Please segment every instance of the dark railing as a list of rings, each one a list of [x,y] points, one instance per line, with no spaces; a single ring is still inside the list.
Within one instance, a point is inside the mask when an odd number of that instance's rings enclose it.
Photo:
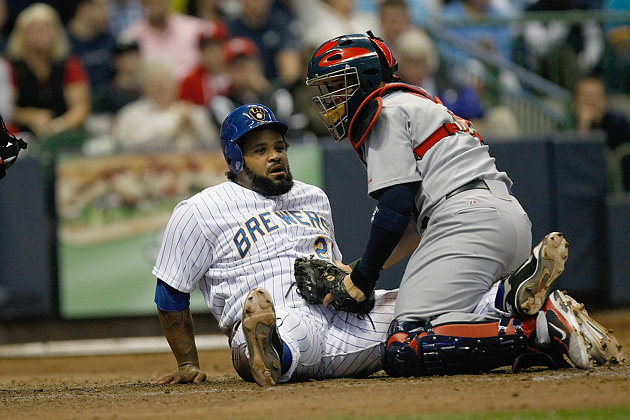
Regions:
[[[468,39],[463,38],[449,29],[480,26],[486,27],[499,26],[513,28],[518,39],[521,24],[534,20],[543,22],[562,21],[572,24],[578,24],[588,21],[596,21],[603,25],[623,23],[630,24],[630,11],[584,10],[572,10],[561,12],[524,12],[512,18],[489,16],[474,18],[441,19],[425,28],[436,41],[454,50],[440,51],[440,59],[451,68],[462,65],[461,60],[453,59],[453,51],[464,53],[484,64],[489,71],[485,81],[484,101],[490,106],[499,105],[507,106],[514,114],[524,135],[542,134],[567,128],[568,114],[573,96],[569,90],[510,60],[495,51],[491,51]],[[508,72],[517,79],[522,89],[518,90],[510,89],[503,86],[498,75],[502,72]],[[611,65],[609,60],[602,65]]]

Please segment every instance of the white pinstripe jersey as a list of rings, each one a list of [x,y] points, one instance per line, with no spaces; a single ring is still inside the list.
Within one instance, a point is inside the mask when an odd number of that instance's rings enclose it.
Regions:
[[[306,306],[305,302],[296,292],[295,287],[285,296],[293,281],[293,266],[295,258],[312,255],[329,261],[333,258],[341,261],[342,256],[334,239],[334,230],[328,198],[318,187],[295,181],[292,190],[280,196],[267,197],[232,182],[227,182],[208,188],[177,206],[167,226],[160,251],[153,271],[154,275],[179,291],[190,293],[198,284],[208,306],[224,332],[229,333],[234,323],[240,319],[245,297],[254,288],[263,287],[269,291],[276,306],[293,307]]]
[[[153,274],[171,286],[183,292],[190,292],[198,284],[212,313],[219,322],[220,327],[227,335],[241,318],[245,298],[252,289],[264,286],[273,298],[280,335],[292,352],[292,365],[279,380],[367,375],[381,368],[380,348],[393,315],[397,291],[376,291],[376,303],[368,318],[334,311],[321,305],[308,305],[297,293],[294,283],[294,259],[315,254],[317,258],[342,260],[335,238],[329,200],[321,189],[295,180],[294,186],[288,193],[277,197],[266,197],[230,181],[208,188],[177,206],[167,226]],[[247,348],[242,328],[237,328],[231,342],[233,362],[237,371],[248,369]]]

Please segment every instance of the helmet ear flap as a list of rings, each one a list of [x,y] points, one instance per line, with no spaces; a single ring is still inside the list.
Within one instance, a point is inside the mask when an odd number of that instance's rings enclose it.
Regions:
[[[367,31],[367,34],[378,56],[381,68],[381,76],[383,82],[388,82],[398,80],[401,78],[394,73],[398,70],[398,64],[390,48],[384,43],[383,39],[376,36],[371,31]]]
[[[244,164],[244,160],[243,156],[242,151],[238,145],[234,142],[226,142],[224,149],[224,155],[227,163],[231,172],[236,175],[236,174],[240,173],[243,168]]]
[[[378,76],[378,70],[375,68],[368,68],[362,72],[364,76],[365,75],[369,77],[363,79],[367,81],[364,83],[364,87],[367,87],[366,92],[367,93],[371,93],[371,92],[379,87],[380,83],[376,83],[374,76]]]

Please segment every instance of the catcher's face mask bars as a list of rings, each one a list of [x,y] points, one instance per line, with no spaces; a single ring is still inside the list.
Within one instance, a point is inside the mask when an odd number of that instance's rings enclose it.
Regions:
[[[345,137],[348,120],[348,102],[352,96],[360,88],[357,70],[355,67],[349,67],[344,69],[335,71],[320,77],[313,78],[306,83],[312,86],[316,86],[319,88],[321,95],[313,97],[313,101],[320,109],[320,116],[328,128],[335,140],[339,141]]]

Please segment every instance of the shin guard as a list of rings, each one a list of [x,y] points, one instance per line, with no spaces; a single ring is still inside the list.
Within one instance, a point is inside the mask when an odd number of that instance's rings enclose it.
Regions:
[[[394,320],[390,326],[387,343],[385,344],[383,365],[386,372],[392,376],[418,376],[484,372],[503,366],[510,366],[521,355],[527,352],[528,335],[524,332],[520,320],[515,318],[506,318],[492,323],[450,324],[443,324],[436,326],[427,323],[421,326]]]

